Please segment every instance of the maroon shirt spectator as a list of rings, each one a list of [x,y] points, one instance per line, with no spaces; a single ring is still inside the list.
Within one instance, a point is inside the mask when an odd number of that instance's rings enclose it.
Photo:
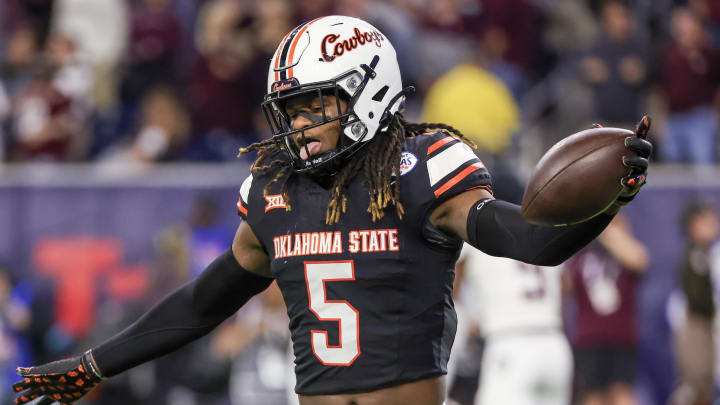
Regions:
[[[253,117],[255,112],[259,110],[260,103],[265,91],[266,62],[270,57],[263,58],[259,57],[247,62],[236,59],[229,55],[214,55],[199,58],[192,74],[190,86],[190,90],[193,115],[193,129],[196,134],[206,134],[215,130],[223,130],[234,135],[254,133]]]
[[[576,328],[573,340],[576,347],[586,347],[600,343],[609,344],[631,345],[636,343],[635,294],[639,275],[623,268],[600,244],[596,243],[577,254],[566,263],[571,275],[573,291],[578,310]]]
[[[19,95],[13,109],[15,113],[13,117],[16,137],[11,141],[10,156],[11,160],[66,160],[71,151],[71,143],[76,133],[77,123],[71,113],[71,100],[64,96],[55,88],[47,77],[39,77],[26,88]]]
[[[176,16],[169,10],[161,6],[146,6],[132,12],[129,57],[131,63],[140,63],[170,56],[177,50],[181,39],[181,29]]]
[[[493,27],[501,27],[506,33],[509,41],[504,60],[513,64],[527,72],[531,72],[538,67],[533,65],[537,56],[540,37],[540,14],[531,1],[525,0],[478,0],[481,13],[481,23],[484,30]]]
[[[712,105],[720,82],[720,52],[711,49],[707,34],[703,29],[698,17],[691,10],[679,8],[673,12],[672,20],[673,42],[664,55],[663,59],[661,84],[666,96],[670,112],[686,112],[696,107]]]
[[[668,161],[698,164],[712,164],[716,162],[717,132],[717,115],[714,105],[720,81],[720,53],[710,48],[709,37],[698,15],[690,9],[680,7],[673,10],[671,21],[673,42],[663,58],[662,87],[666,97],[669,111],[667,118],[666,134],[660,147],[660,151]]]
[[[720,79],[720,52],[705,47],[689,52],[683,49],[677,44],[673,44],[666,53],[663,60],[662,86],[666,95],[669,109],[672,113],[686,111],[699,106],[709,105],[713,103]]]
[[[649,254],[647,248],[633,236],[629,222],[622,214],[618,214],[598,238],[566,263],[569,277],[577,308],[576,329],[573,337],[580,402],[583,405],[603,403],[624,404],[635,404],[633,389],[636,364],[636,292],[639,275],[649,265]]]
[[[534,68],[533,63],[536,55],[540,36],[539,13],[529,0],[472,0],[460,5],[456,1],[448,0],[431,1],[428,6],[418,10],[423,27],[456,34],[477,40],[483,40],[488,30],[495,32],[500,30],[507,37],[502,39],[508,42],[503,59],[524,70],[530,71]]]
[[[127,68],[123,82],[122,95],[123,101],[131,104],[138,101],[146,91],[160,84],[175,83],[177,74],[175,67],[176,56],[181,43],[182,35],[180,24],[176,16],[169,8],[169,2],[165,0],[146,0],[132,12],[130,28]]]
[[[260,41],[262,30],[256,27],[262,20],[248,12],[241,3],[231,2],[208,2],[200,12],[201,18],[197,21],[196,44],[199,54],[190,78],[190,103],[193,121],[193,142],[206,145],[193,145],[192,149],[207,148],[212,150],[227,149],[227,145],[218,145],[224,139],[245,145],[258,139],[254,124],[258,117],[265,121],[260,110],[260,103],[266,91],[267,63],[275,50],[274,46],[267,50],[260,48],[265,41]],[[289,19],[289,13],[283,13],[281,8],[278,18]]]

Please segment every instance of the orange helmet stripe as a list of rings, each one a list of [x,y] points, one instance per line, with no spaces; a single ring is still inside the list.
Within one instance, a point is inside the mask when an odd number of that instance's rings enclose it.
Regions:
[[[292,63],[293,59],[294,51],[300,38],[305,31],[311,24],[320,19],[325,17],[318,17],[308,22],[299,32],[295,37],[293,42],[291,46],[286,65]],[[290,68],[288,72],[288,78],[293,78],[293,68]]]
[[[277,47],[276,55],[274,63],[274,69],[278,69],[280,59],[282,52],[281,50],[284,46],[285,41],[286,41],[292,32],[292,31],[288,32],[281,42],[278,48]],[[275,70],[275,81],[279,81],[279,72]]]

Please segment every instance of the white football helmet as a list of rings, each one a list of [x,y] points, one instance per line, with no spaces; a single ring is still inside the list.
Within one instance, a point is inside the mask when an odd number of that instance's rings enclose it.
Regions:
[[[363,20],[345,16],[324,16],[301,24],[286,35],[279,45],[271,61],[268,78],[268,91],[262,105],[273,134],[279,145],[288,153],[294,169],[299,172],[313,171],[322,166],[324,170],[336,171],[340,164],[378,134],[386,131],[392,117],[396,113],[405,97],[395,50],[386,37],[377,29]],[[290,117],[286,113],[284,107],[288,98],[306,94],[334,95],[347,101],[347,110],[338,116],[327,117],[323,106],[322,117],[316,116],[311,126],[297,130],[292,130]],[[309,129],[339,119],[345,139],[341,135],[336,149],[309,157],[306,161],[300,158],[300,150],[293,139],[295,135]]]

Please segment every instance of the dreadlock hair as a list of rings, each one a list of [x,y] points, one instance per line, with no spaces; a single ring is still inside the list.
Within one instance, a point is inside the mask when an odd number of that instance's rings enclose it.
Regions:
[[[376,136],[347,162],[334,177],[331,189],[331,198],[326,210],[326,224],[334,224],[339,222],[341,214],[346,212],[347,198],[345,194],[348,186],[353,178],[359,173],[363,174],[365,187],[368,192],[370,201],[367,210],[372,216],[373,222],[383,218],[385,209],[389,206],[394,206],[396,213],[401,220],[405,211],[399,199],[400,193],[400,181],[392,182],[393,172],[399,167],[405,139],[431,133],[432,130],[441,130],[458,138],[475,149],[475,144],[461,132],[450,125],[439,123],[413,123],[406,121],[401,113],[396,113],[391,120],[387,133]],[[276,176],[264,187],[264,195],[268,195],[269,191],[274,184],[281,181],[281,192],[286,204],[286,210],[291,210],[290,199],[288,192],[288,182],[294,173],[288,161],[279,159],[266,163],[267,158],[280,152],[281,148],[273,139],[267,139],[240,149],[238,157],[257,150],[258,156],[251,169],[252,172],[263,172],[274,167],[281,167]]]

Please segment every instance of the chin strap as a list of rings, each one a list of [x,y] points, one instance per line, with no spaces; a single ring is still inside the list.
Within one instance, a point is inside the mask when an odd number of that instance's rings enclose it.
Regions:
[[[382,131],[386,130],[388,125],[389,125],[393,114],[391,112],[392,108],[398,101],[402,102],[407,97],[415,92],[415,86],[407,86],[395,95],[390,101],[388,105],[383,113],[382,117],[379,122],[379,130]]]

